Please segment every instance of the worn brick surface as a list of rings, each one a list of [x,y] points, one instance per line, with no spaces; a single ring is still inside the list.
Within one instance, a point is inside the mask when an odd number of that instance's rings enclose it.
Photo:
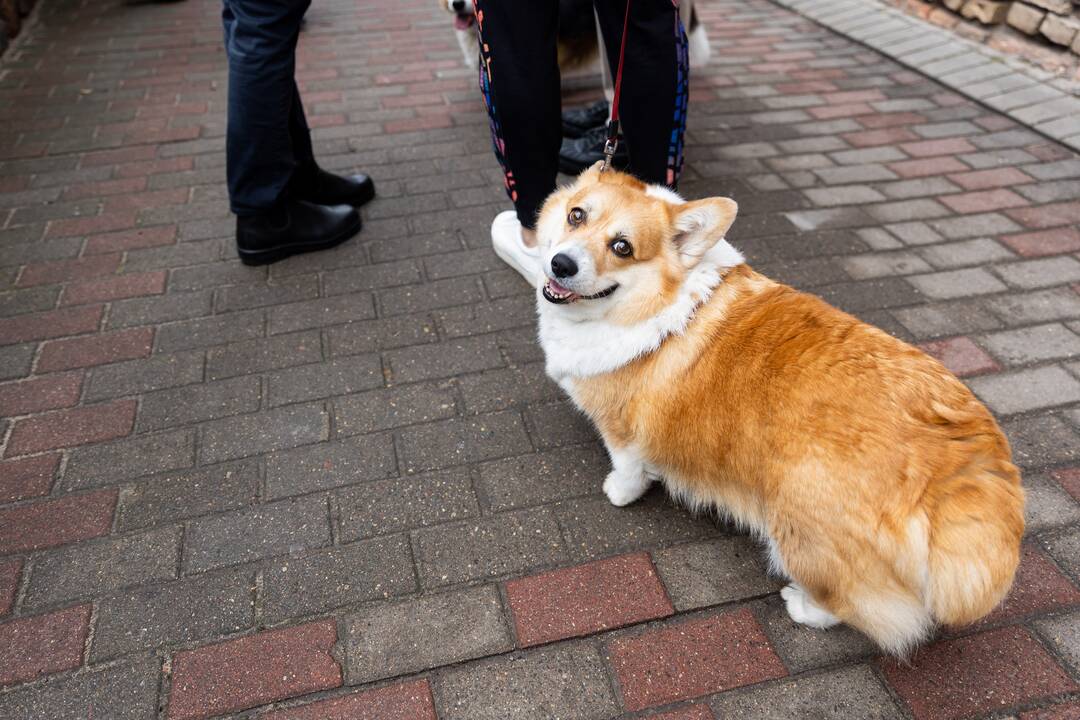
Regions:
[[[254,618],[254,572],[242,569],[210,574],[157,585],[141,587],[112,594],[98,600],[95,630],[90,657],[95,662],[126,654],[154,648],[166,643],[188,642],[233,633],[251,626]]]
[[[272,630],[218,644],[176,653],[172,660],[173,677],[167,714],[169,718],[201,718],[334,687],[341,685],[341,669],[330,652],[338,636],[333,622],[320,621],[284,629]]]
[[[430,686],[427,680],[417,680],[371,690],[367,690],[340,697],[274,711],[263,716],[266,720],[437,720]]]
[[[0,561],[0,617],[9,613],[14,605],[22,572],[22,562],[17,558],[11,558]]]
[[[857,718],[869,720],[898,720],[904,716],[869,668],[861,665],[851,668],[803,678],[772,682],[741,692],[720,694],[710,703],[718,718],[753,717],[771,720],[800,717],[812,717],[824,720],[844,720],[848,718]]]
[[[456,400],[452,388],[447,385],[422,383],[408,386],[367,391],[335,400],[335,423],[339,434],[367,433],[407,425],[427,422],[455,416],[456,411]]]
[[[64,475],[64,485],[68,489],[101,486],[137,478],[145,475],[190,467],[194,461],[194,431],[189,428],[174,431],[134,436],[114,443],[90,445],[78,448],[68,453],[68,462]]]
[[[0,384],[0,413],[8,417],[72,406],[78,401],[82,383],[82,373],[74,372],[41,377],[17,382]]]
[[[45,454],[0,462],[0,503],[46,495],[52,486],[56,471],[61,459],[59,454]]]
[[[160,662],[149,658],[139,658],[134,661],[85,673],[57,677],[45,685],[22,688],[0,695],[0,715],[15,718],[59,718],[63,720],[81,720],[91,717],[125,720],[143,720],[157,713],[157,699],[161,668]]]
[[[74,668],[81,664],[84,646],[89,629],[90,605],[82,605],[46,615],[24,617],[0,624],[0,686],[35,680],[40,676]]]
[[[0,508],[0,554],[19,552],[57,546],[103,535],[109,532],[117,496],[116,490],[102,490],[92,493],[38,501],[7,508]]]
[[[989,355],[968,337],[959,337],[920,344],[920,348],[937,359],[947,368],[959,377],[963,377],[1000,370],[1000,365]]]
[[[395,478],[362,484],[338,493],[335,497],[341,537],[347,540],[428,526],[478,515],[479,510],[469,477],[452,471],[442,471],[401,478]]]
[[[670,615],[674,610],[648,554],[639,553],[594,562],[511,581],[506,584],[506,592],[515,623],[519,645],[528,646],[581,635]]]
[[[1080,627],[1077,623],[1080,618],[1080,611],[1075,610],[1057,616],[1040,619],[1036,623],[1039,632],[1052,647],[1065,658],[1068,664],[1074,672],[1080,669]]]
[[[610,661],[619,678],[624,704],[628,709],[635,710],[704,695],[783,676],[787,672],[751,613],[744,609],[733,612],[694,619],[612,641],[608,647]]]
[[[1080,382],[1056,365],[971,379],[970,384],[978,396],[982,399],[996,412],[1005,414],[1030,410],[1043,407],[1050,407],[1080,401]]]
[[[202,441],[199,451],[200,461],[204,463],[218,462],[327,440],[329,435],[329,416],[322,404],[288,405],[272,410],[213,421],[205,425],[202,432]]]
[[[436,694],[441,698],[440,717],[444,720],[503,720],[509,717],[560,717],[596,720],[616,716],[618,709],[600,655],[595,648],[587,644],[560,643],[550,647],[535,649],[519,657],[500,658],[456,667],[440,675],[436,682]]]
[[[121,400],[115,402],[48,413],[17,421],[12,430],[5,453],[7,456],[20,455],[114,439],[126,436],[132,431],[137,403],[132,400]]]
[[[880,666],[884,676],[918,720],[954,719],[1005,709],[1026,702],[1076,689],[1077,685],[1037,641],[1025,629],[1012,627],[942,642],[923,649],[910,665],[904,666],[892,661],[883,661]]]
[[[83,598],[90,598],[124,587],[175,578],[180,551],[180,528],[167,527],[116,538],[103,538],[94,542],[75,545],[45,554],[35,560],[32,568],[24,602],[26,606],[36,607]]]
[[[331,541],[326,498],[311,496],[300,499],[280,501],[230,513],[199,518],[188,524],[184,546],[184,571],[190,573],[328,545]]]
[[[263,613],[268,619],[277,620],[323,612],[373,599],[384,599],[414,591],[416,584],[407,539],[401,535],[336,547],[295,557],[280,559],[271,564],[263,576]]]
[[[724,537],[704,542],[681,545],[656,552],[654,556],[655,563],[673,604],[677,610],[688,610],[765,594],[778,590],[780,584],[767,576],[763,547],[746,537]]]
[[[152,344],[153,330],[149,328],[136,328],[69,340],[55,340],[47,343],[43,346],[37,366],[39,372],[50,372],[67,369],[99,365],[149,356]]]
[[[475,579],[501,576],[555,563],[566,558],[566,550],[554,515],[549,509],[503,513],[476,521],[459,522],[415,531],[414,536],[417,568],[422,583],[429,587]]]
[[[1002,604],[988,616],[987,621],[991,622],[1080,604],[1080,590],[1055,567],[1054,563],[1033,545],[1029,544],[1022,549],[1021,562],[1011,591]]]
[[[345,625],[348,681],[353,684],[424,670],[465,660],[503,652],[512,648],[512,639],[495,586],[485,585],[459,591],[422,597],[370,608],[349,617]]]

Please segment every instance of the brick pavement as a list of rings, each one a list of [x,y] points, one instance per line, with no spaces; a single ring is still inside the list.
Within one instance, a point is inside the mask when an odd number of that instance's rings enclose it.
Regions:
[[[817,294],[944,359],[996,411],[1013,442],[1029,493],[1029,536],[1015,593],[984,623],[943,635],[906,665],[880,658],[853,630],[812,631],[790,623],[754,542],[708,517],[692,517],[656,492],[629,508],[612,508],[598,491],[607,463],[593,433],[543,376],[529,290],[489,252],[488,222],[505,204],[473,75],[463,68],[449,21],[430,0],[372,4],[327,0],[314,5],[301,43],[299,72],[320,157],[331,168],[364,168],[380,183],[358,242],[264,268],[245,268],[234,259],[223,184],[224,66],[215,1],[142,4],[48,0],[0,71],[0,712],[3,718],[365,718],[387,720],[546,718],[1067,718],[1080,708],[1080,157],[1006,117],[765,0],[701,2],[717,56],[694,80],[684,193],[732,195],[742,208],[731,237],[761,271]]]

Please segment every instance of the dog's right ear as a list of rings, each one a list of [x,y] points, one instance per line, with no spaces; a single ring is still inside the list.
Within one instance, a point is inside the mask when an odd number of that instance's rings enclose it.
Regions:
[[[674,207],[673,223],[675,234],[673,239],[685,268],[693,267],[709,249],[722,239],[733,223],[739,206],[729,198],[717,197],[685,203]]]

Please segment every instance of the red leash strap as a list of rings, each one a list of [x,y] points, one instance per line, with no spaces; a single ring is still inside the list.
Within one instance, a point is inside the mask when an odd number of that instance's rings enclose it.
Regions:
[[[614,86],[614,91],[611,106],[610,118],[607,123],[607,135],[604,147],[604,163],[600,171],[606,170],[610,166],[618,145],[619,121],[619,106],[628,29],[628,24],[630,12],[630,0],[627,0],[623,29],[620,46],[619,58]]]

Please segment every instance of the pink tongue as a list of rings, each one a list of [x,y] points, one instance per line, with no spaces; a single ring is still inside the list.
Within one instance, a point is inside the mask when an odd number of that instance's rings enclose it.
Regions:
[[[556,280],[549,279],[549,285],[553,291],[560,294],[569,293],[570,291],[555,281]]]
[[[474,15],[469,15],[463,16],[458,14],[455,18],[455,29],[464,30],[470,28],[474,21]]]

